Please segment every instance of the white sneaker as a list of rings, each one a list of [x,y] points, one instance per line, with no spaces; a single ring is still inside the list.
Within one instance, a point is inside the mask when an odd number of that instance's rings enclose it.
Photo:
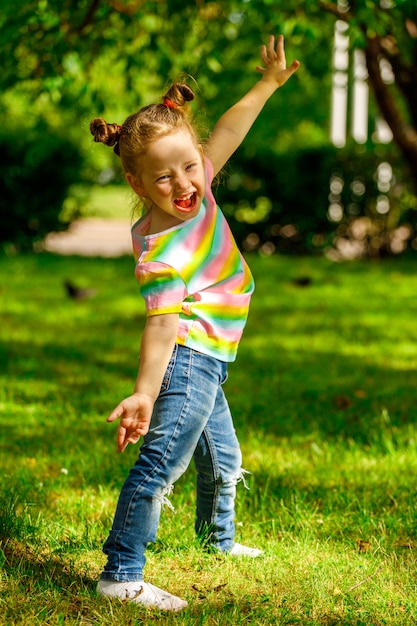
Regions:
[[[239,543],[235,543],[231,551],[228,552],[229,555],[234,556],[243,556],[255,558],[263,554],[263,551],[255,548],[251,548],[240,544]]]
[[[145,606],[168,611],[179,611],[187,606],[188,603],[180,598],[151,584],[142,581],[128,582],[121,582],[110,580],[99,580],[97,587],[97,591],[100,595],[104,595],[110,597],[116,597],[122,600],[142,604]]]

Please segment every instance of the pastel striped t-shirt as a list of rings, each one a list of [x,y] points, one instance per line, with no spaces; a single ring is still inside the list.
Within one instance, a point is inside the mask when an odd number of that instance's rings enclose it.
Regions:
[[[210,160],[206,159],[206,187],[205,196],[199,212],[195,217],[169,229],[156,234],[145,235],[150,215],[143,216],[132,228],[132,236],[134,255],[137,262],[135,272],[146,306],[147,316],[174,313],[179,313],[179,324],[177,343],[194,349],[223,361],[235,361],[238,346],[247,318],[251,295],[254,289],[254,282],[250,271],[236,244],[225,217],[217,205],[211,190],[213,170]]]

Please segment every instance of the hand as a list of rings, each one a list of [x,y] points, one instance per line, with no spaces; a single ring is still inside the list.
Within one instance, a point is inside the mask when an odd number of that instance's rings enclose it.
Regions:
[[[141,436],[146,435],[148,431],[153,409],[154,402],[151,397],[144,394],[136,393],[123,400],[112,412],[107,419],[107,422],[112,422],[121,418],[118,430],[117,441],[118,451],[123,452],[129,443],[134,444],[138,442]]]
[[[281,35],[278,36],[277,42],[275,48],[275,37],[271,35],[267,46],[263,45],[261,49],[261,57],[265,67],[257,66],[256,70],[260,72],[263,76],[262,80],[271,81],[275,81],[278,87],[281,87],[299,67],[300,63],[296,59],[287,69],[284,47],[284,37]]]

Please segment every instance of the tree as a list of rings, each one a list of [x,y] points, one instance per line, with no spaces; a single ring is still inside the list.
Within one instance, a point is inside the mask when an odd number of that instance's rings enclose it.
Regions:
[[[215,2],[170,0],[166,2],[142,0],[35,0],[25,3],[4,0],[0,14],[0,60],[2,68],[0,79],[3,94],[17,94],[28,102],[28,114],[44,114],[49,111],[75,117],[100,110],[119,112],[128,111],[159,95],[166,82],[182,72],[197,78],[199,93],[204,100],[214,104],[210,109],[214,116],[256,79],[255,65],[259,60],[258,49],[270,32],[283,31],[290,37],[298,32],[298,44],[302,43],[300,36],[308,25],[298,26],[296,19],[278,18],[277,11],[268,1],[252,0],[243,3],[230,0]],[[312,76],[321,79],[327,74],[326,53],[330,48],[318,40],[319,28],[314,34],[309,26],[309,47],[313,49],[311,65]],[[310,107],[314,107],[320,123],[325,123],[325,113],[308,98]],[[281,112],[285,117],[292,109],[292,105]],[[8,106],[9,99],[3,96],[3,105]],[[305,80],[303,89],[311,89]],[[51,121],[56,121],[56,115],[50,114]],[[287,93],[296,90],[289,85]],[[291,43],[294,56],[296,46]]]
[[[76,142],[91,166],[87,174],[91,181],[99,169],[109,165],[112,151],[91,151],[88,128],[91,117],[102,114],[112,121],[120,122],[135,109],[159,98],[168,82],[183,72],[196,79],[197,100],[194,109],[202,125],[209,128],[224,108],[236,100],[256,79],[255,65],[259,62],[258,49],[269,33],[283,33],[287,41],[288,59],[299,58],[303,64],[294,78],[285,85],[285,96],[271,99],[251,132],[251,138],[237,154],[235,163],[249,175],[255,153],[267,158],[279,157],[280,166],[300,162],[295,153],[314,154],[317,149],[326,152],[329,142],[328,127],[332,78],[331,62],[335,19],[345,21],[349,26],[351,48],[363,48],[366,54],[370,84],[375,95],[373,109],[377,106],[393,132],[395,144],[378,149],[394,165],[410,172],[411,176],[396,176],[403,190],[401,202],[396,199],[396,224],[414,221],[414,206],[407,188],[411,179],[417,191],[417,31],[416,0],[349,0],[280,0],[88,0],[29,0],[25,3],[3,0],[0,12],[0,102],[8,127],[18,135],[38,126],[39,118],[52,131]],[[362,162],[357,147],[347,146],[344,167],[350,158],[359,168]],[[391,84],[384,80],[384,63],[388,62],[395,79]],[[371,140],[363,147],[368,156],[375,148]],[[321,193],[318,211],[327,219]],[[368,181],[372,179],[374,171],[367,173]]]
[[[302,79],[297,84],[298,103],[287,96],[295,117],[314,120],[317,129],[325,126],[328,109],[323,109],[323,87],[330,89],[330,55],[332,36],[332,16],[349,23],[351,46],[365,49],[370,81],[379,110],[389,125],[417,186],[417,17],[416,0],[307,0],[303,4],[296,0],[196,1],[169,0],[165,2],[144,0],[34,0],[25,3],[3,0],[0,16],[0,51],[2,92],[9,92],[13,88],[28,97],[36,114],[46,104],[59,105],[61,113],[72,109],[78,115],[95,109],[120,110],[120,94],[128,110],[160,92],[161,85],[182,71],[196,76],[205,99],[216,101],[222,92],[239,94],[255,76],[246,71],[254,59],[254,52],[268,33],[280,31],[289,37],[291,48],[303,61]],[[395,78],[393,85],[383,81],[382,60],[389,62]],[[293,93],[294,88],[288,85],[287,92]],[[210,109],[217,115],[216,105]],[[279,112],[286,117],[288,110]]]
[[[393,137],[410,169],[417,191],[417,8],[415,0],[350,0],[350,2],[319,2],[323,10],[346,22],[350,25],[352,46],[363,48],[365,52],[370,84],[381,114],[391,129]],[[389,63],[394,79],[384,79],[384,61]]]

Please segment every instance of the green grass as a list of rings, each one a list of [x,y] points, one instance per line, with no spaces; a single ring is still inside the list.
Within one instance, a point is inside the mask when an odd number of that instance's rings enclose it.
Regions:
[[[104,185],[95,184],[91,186],[75,185],[72,190],[72,196],[82,202],[82,217],[90,217],[110,219],[123,219],[130,220],[134,211],[135,197],[127,185],[108,184]],[[70,205],[74,201],[70,200]]]
[[[188,599],[189,607],[178,615],[168,615],[95,597],[95,583],[105,560],[100,549],[109,529],[120,486],[138,451],[132,446],[121,456],[115,451],[115,426],[104,421],[113,406],[132,389],[144,314],[130,258],[96,259],[45,255],[0,258],[0,446],[2,467],[0,501],[0,625],[70,624],[111,626],[149,624],[212,625],[243,624],[364,625],[417,624],[416,540],[417,534],[416,487],[417,465],[416,423],[417,315],[415,260],[405,260],[337,265],[323,259],[250,258],[257,285],[247,329],[226,387],[242,447],[249,489],[239,486],[236,513],[238,541],[265,549],[265,557],[252,562],[204,554],[193,537],[194,469],[179,480],[172,501],[177,512],[164,511],[156,544],[149,549],[147,579]],[[62,284],[66,277],[98,291],[95,297],[79,303],[67,298]],[[307,287],[297,285],[301,277],[312,279]]]

